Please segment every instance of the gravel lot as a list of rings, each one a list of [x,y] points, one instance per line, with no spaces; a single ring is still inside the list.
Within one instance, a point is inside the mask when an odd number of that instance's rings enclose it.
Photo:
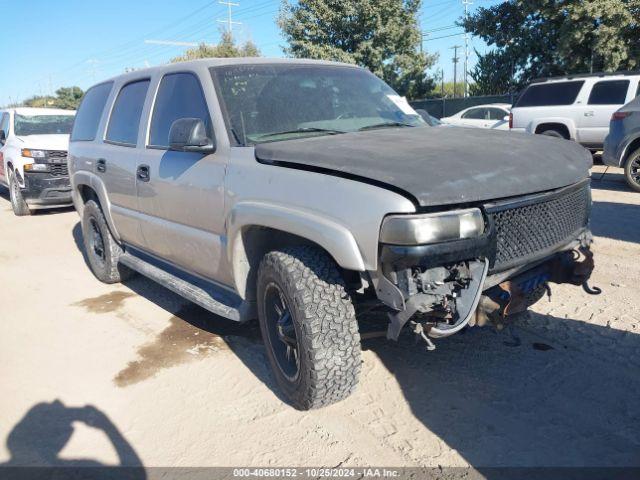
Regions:
[[[268,367],[256,326],[240,327],[210,314],[140,276],[124,285],[104,286],[93,277],[83,260],[78,215],[70,209],[21,218],[12,215],[6,191],[0,197],[0,461],[15,465],[86,464],[165,466],[370,466],[472,466],[479,471],[489,466],[640,466],[640,194],[630,192],[617,169],[601,181],[593,180],[596,268],[591,283],[604,289],[602,296],[591,297],[575,286],[554,286],[551,301],[542,300],[510,330],[520,341],[515,343],[510,333],[478,328],[438,342],[436,352],[428,352],[408,334],[396,345],[378,339],[364,342],[362,382],[354,396],[339,404],[313,412],[298,412],[281,401]]]

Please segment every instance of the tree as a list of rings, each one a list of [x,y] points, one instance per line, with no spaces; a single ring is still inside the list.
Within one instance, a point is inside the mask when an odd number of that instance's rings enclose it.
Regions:
[[[256,57],[260,56],[260,52],[255,44],[249,40],[242,45],[238,46],[229,32],[223,32],[221,40],[218,45],[209,45],[202,43],[194,48],[186,50],[183,55],[171,59],[171,63],[174,63],[204,58],[218,58],[241,57]]]
[[[62,87],[55,91],[56,96],[34,96],[27,99],[23,102],[24,105],[29,107],[48,108],[58,108],[72,110],[77,109],[82,98],[83,94],[83,90],[76,86],[71,87]]]
[[[69,109],[77,109],[84,93],[82,89],[76,86],[71,87],[63,87],[57,90],[56,91],[56,105],[58,108]]]
[[[422,0],[299,0],[296,5],[284,0],[278,22],[288,43],[285,53],[294,57],[298,57],[331,60],[355,64],[365,67],[383,79],[402,95],[414,98],[424,97],[433,89],[434,81],[426,72],[435,62],[436,56],[420,52],[421,32],[418,26],[417,16]]]
[[[534,78],[547,76],[603,70],[610,71],[633,69],[640,65],[640,48],[637,43],[640,33],[640,0],[508,0],[492,7],[479,9],[462,23],[467,31],[480,37],[495,49],[480,57],[479,66],[474,72],[480,78],[490,79],[503,87],[509,84],[512,78],[511,67],[515,74],[514,85],[520,89]]]
[[[474,82],[470,86],[470,95],[498,95],[513,92],[515,89],[515,81],[514,77],[515,69],[515,65],[511,60],[504,52],[497,50],[490,51],[484,55],[479,54],[476,49],[478,61],[474,68],[471,70],[470,75]]]

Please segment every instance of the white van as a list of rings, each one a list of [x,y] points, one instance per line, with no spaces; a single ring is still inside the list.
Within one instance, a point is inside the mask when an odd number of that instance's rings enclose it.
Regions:
[[[604,73],[568,76],[536,80],[523,91],[512,108],[510,123],[511,130],[552,136],[574,140],[592,150],[601,150],[609,128],[609,122],[613,113],[623,105],[634,99],[639,93],[640,72],[620,72],[612,74]]]
[[[0,109],[0,184],[9,188],[11,203],[14,213],[19,216],[28,215],[35,209],[67,206],[72,205],[71,190],[67,165],[67,154],[70,134],[76,111],[45,108],[25,108]]]

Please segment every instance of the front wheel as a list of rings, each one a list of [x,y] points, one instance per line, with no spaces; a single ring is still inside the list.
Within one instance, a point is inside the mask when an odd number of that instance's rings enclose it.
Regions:
[[[628,184],[631,188],[640,193],[640,148],[631,154],[628,159],[625,165],[625,177]]]
[[[23,197],[20,187],[13,171],[9,171],[9,182],[10,200],[13,212],[17,216],[26,216],[31,215],[31,211]]]
[[[361,366],[359,333],[354,308],[337,265],[324,251],[313,247],[299,246],[268,253],[261,262],[258,273],[257,293],[259,322],[268,358],[277,381],[287,398],[295,408],[306,410],[323,406],[342,400],[352,393],[357,383]]]

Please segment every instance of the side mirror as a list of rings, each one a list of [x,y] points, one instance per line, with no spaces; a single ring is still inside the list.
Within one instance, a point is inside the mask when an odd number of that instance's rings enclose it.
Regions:
[[[510,119],[510,115],[507,115],[503,117],[503,121],[504,121],[508,122]]]
[[[0,130],[0,144],[3,145],[6,143],[6,133],[4,130]]]
[[[170,150],[176,151],[206,153],[207,154],[215,152],[216,148],[214,141],[207,136],[207,130],[203,120],[196,118],[183,118],[177,120],[172,123],[169,134],[169,144]]]

